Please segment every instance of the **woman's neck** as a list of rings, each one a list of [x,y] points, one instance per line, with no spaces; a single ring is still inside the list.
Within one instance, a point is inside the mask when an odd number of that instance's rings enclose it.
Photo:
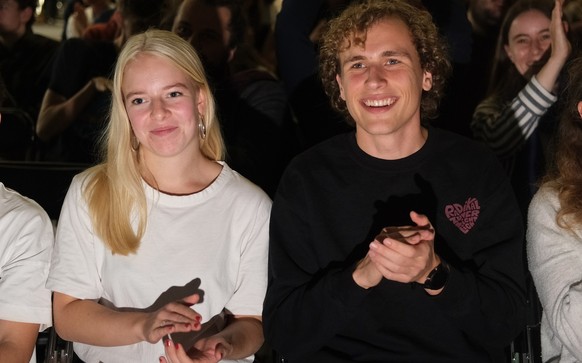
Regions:
[[[159,159],[155,160],[142,160],[141,174],[145,181],[151,186],[166,194],[181,195],[186,195],[196,193],[208,187],[218,176],[222,169],[222,165],[203,156],[200,156],[194,160],[185,161],[178,159],[163,160]]]

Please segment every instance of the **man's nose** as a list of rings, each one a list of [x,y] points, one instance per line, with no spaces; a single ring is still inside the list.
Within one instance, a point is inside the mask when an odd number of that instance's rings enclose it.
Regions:
[[[385,71],[383,65],[375,65],[371,64],[373,65],[368,65],[367,74],[367,78],[366,83],[371,86],[375,86],[374,87],[382,85],[386,82]]]

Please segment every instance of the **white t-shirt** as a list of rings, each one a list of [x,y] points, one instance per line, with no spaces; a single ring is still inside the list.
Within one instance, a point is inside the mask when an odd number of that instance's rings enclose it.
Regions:
[[[56,242],[47,287],[53,290],[82,299],[93,299],[111,307],[144,309],[149,307],[165,292],[183,290],[198,277],[201,281],[200,287],[204,292],[204,301],[191,307],[202,315],[202,324],[226,308],[235,315],[261,315],[267,280],[268,234],[271,200],[262,190],[223,164],[223,168],[217,179],[203,191],[188,196],[174,196],[161,193],[144,183],[148,205],[148,224],[137,253],[126,256],[111,253],[95,234],[88,214],[87,205],[82,195],[82,183],[88,174],[83,173],[75,177],[65,199],[57,230]],[[103,347],[75,344],[74,348],[82,360],[89,362],[156,362],[164,352],[163,341],[156,344],[144,342],[127,346]]]
[[[19,194],[0,183],[0,319],[19,322],[40,324],[39,332],[44,330],[52,325],[51,304],[51,291],[45,287],[54,239],[54,234],[51,222],[47,214],[36,202]],[[34,352],[30,362],[36,362]]]

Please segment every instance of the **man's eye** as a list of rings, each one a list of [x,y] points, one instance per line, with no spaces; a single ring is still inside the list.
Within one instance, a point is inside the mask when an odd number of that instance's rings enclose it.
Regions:
[[[187,27],[183,26],[178,26],[175,31],[176,34],[182,38],[185,39],[190,37],[192,33],[191,29]]]
[[[392,65],[397,64],[400,62],[396,59],[389,59],[387,62],[387,64]]]
[[[182,95],[182,93],[177,91],[174,91],[170,93],[170,97],[177,97]]]
[[[357,69],[364,68],[364,64],[360,63],[355,63],[350,67],[353,68]]]

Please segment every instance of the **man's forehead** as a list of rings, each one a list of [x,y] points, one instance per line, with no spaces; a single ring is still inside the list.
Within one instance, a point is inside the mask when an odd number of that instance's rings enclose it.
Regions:
[[[183,21],[190,19],[195,19],[198,21],[202,21],[205,23],[213,23],[227,27],[230,23],[231,17],[232,15],[230,9],[226,6],[217,6],[209,5],[199,0],[185,0],[180,7],[178,13],[178,18]]]
[[[17,6],[18,4],[19,3],[15,0],[0,0],[0,7],[3,7],[11,5]]]
[[[362,49],[365,48],[368,38],[368,34],[371,29],[375,27],[385,25],[393,27],[402,27],[402,28],[408,36],[402,39],[403,34],[399,34],[392,38],[394,40],[398,40],[398,42],[406,41],[406,38],[410,39],[410,45],[415,48],[413,38],[409,28],[403,20],[395,16],[386,16],[370,24],[364,29],[359,29],[355,28],[346,32],[338,50],[340,54],[354,48],[358,48]]]

